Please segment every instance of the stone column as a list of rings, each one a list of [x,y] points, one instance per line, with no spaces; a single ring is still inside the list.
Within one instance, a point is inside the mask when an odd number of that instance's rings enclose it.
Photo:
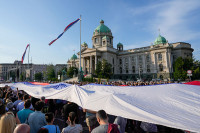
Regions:
[[[97,55],[95,55],[95,69],[96,71],[97,61]]]
[[[154,53],[154,57],[155,67],[155,71],[153,72],[157,73],[157,62],[156,53]]]
[[[132,72],[132,67],[131,69],[132,64],[131,66],[132,63],[131,58],[133,56],[129,56],[129,74],[133,73]]]
[[[145,53],[143,56],[143,73],[146,73],[146,64],[145,57]]]
[[[135,63],[136,61],[135,68],[135,73],[137,73],[138,72],[139,74],[138,63],[138,55],[136,55],[135,58]]]
[[[90,73],[92,73],[92,56],[90,56]]]
[[[168,52],[167,50],[165,54],[166,58],[166,67],[167,71],[165,72],[169,72],[169,61],[168,56]]]
[[[83,69],[83,74],[85,74],[85,57],[81,58],[83,59],[83,63],[82,64],[83,66],[82,71]]]

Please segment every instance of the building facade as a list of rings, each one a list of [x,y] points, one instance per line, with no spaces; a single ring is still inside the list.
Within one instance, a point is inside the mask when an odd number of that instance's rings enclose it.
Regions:
[[[92,48],[88,48],[88,45],[85,43],[82,44],[81,57],[81,66],[84,74],[94,74],[96,69],[97,62],[103,59],[107,60],[112,66],[113,78],[118,79],[126,79],[135,80],[140,78],[145,80],[158,79],[168,79],[172,78],[173,68],[173,62],[179,57],[184,57],[182,58],[190,57],[192,58],[193,49],[191,48],[191,44],[183,42],[169,43],[163,36],[159,35],[156,39],[153,45],[148,46],[139,48],[124,50],[122,43],[118,43],[116,48],[113,47],[113,38],[111,30],[105,25],[102,19],[99,26],[94,30],[92,38]],[[68,67],[72,66],[79,67],[79,58],[74,54],[70,60],[68,60]]]
[[[20,75],[23,75],[25,79],[26,78],[28,77],[32,82],[34,79],[34,77],[36,73],[42,73],[44,76],[44,74],[47,70],[47,64],[31,64],[33,63],[27,64],[22,64],[21,61],[16,61],[13,63],[4,63],[0,64],[0,80],[2,81],[6,81],[11,80],[16,82],[20,81]],[[57,73],[63,69],[63,68],[67,68],[67,64],[58,64],[54,65],[55,73],[57,77]]]

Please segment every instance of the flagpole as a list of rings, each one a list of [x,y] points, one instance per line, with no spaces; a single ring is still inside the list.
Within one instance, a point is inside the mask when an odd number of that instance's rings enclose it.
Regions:
[[[29,46],[28,59],[28,70],[29,68],[29,58],[30,48],[30,44],[29,42]]]
[[[80,55],[79,59],[80,57],[79,62],[79,73],[80,71],[79,76],[79,80],[80,82],[82,77],[81,76],[81,14],[80,16]]]

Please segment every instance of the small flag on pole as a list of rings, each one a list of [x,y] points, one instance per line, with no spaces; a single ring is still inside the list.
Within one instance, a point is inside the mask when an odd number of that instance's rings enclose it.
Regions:
[[[27,48],[31,45],[29,44],[28,43],[22,57],[21,61],[22,65],[25,57],[25,56]]]
[[[49,46],[62,36],[67,30],[80,20],[80,18],[78,18],[78,19],[68,25],[60,35],[55,39],[49,43]]]

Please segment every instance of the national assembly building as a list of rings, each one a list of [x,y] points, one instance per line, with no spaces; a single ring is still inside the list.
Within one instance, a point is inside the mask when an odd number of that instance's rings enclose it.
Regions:
[[[192,58],[192,52],[195,50],[191,46],[191,44],[183,42],[169,43],[163,36],[159,35],[155,40],[154,44],[144,47],[132,49],[125,50],[122,43],[117,43],[117,48],[113,47],[113,36],[111,30],[105,25],[102,19],[99,26],[94,30],[92,38],[92,48],[88,47],[87,43],[83,43],[81,51],[81,65],[84,75],[90,75],[95,74],[96,65],[98,61],[102,61],[103,58],[109,62],[112,66],[112,70],[113,76],[112,78],[116,79],[131,80],[136,80],[140,78],[145,80],[160,79],[169,79],[173,78],[173,64],[175,60],[179,57],[185,58],[188,57]],[[75,54],[67,61],[67,67],[71,67],[73,66],[79,68],[79,59]]]

